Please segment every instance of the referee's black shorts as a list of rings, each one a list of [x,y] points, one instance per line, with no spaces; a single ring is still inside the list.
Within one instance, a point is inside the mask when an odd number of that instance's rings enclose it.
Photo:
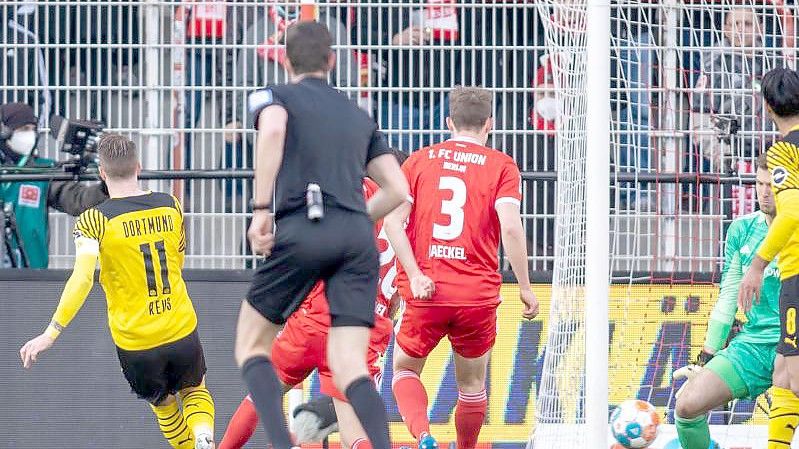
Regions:
[[[777,346],[777,353],[786,356],[795,356],[799,355],[799,350],[797,338],[797,314],[799,311],[799,275],[781,281],[781,286],[779,302],[780,306],[780,340]]]
[[[156,405],[162,403],[169,395],[173,395],[183,389],[200,385],[206,373],[206,365],[202,347],[196,328],[191,334],[179,340],[150,349],[130,351],[117,347],[118,356],[123,373],[132,390],[138,397]]]
[[[319,279],[325,281],[332,326],[354,326],[373,327],[379,270],[379,264],[372,222],[365,214],[327,206],[324,218],[316,223],[308,219],[304,208],[297,212],[278,219],[275,244],[272,253],[256,271],[247,298],[248,302],[267,319],[276,324],[283,324],[292,313],[299,307]]]

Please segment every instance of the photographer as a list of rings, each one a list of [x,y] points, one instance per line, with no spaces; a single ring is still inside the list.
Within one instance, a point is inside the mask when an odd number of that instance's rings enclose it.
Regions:
[[[85,185],[78,181],[24,181],[20,182],[5,182],[0,184],[0,198],[3,204],[5,231],[11,228],[12,233],[4,232],[5,240],[2,267],[12,267],[47,268],[49,249],[48,220],[48,206],[76,217],[88,208],[100,203],[108,197],[102,184]],[[35,150],[38,138],[37,119],[31,106],[23,103],[11,103],[0,106],[0,169],[14,168],[34,172],[38,169],[45,171],[56,167],[55,161],[38,157]]]

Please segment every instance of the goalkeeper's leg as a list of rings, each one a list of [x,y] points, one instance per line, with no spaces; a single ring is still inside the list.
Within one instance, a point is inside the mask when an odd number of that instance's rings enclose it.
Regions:
[[[729,360],[725,357],[717,355],[692,379],[684,387],[680,393],[675,406],[675,421],[680,443],[683,449],[708,449],[711,444],[710,432],[707,420],[707,413],[711,410],[728,402],[735,397],[744,397],[748,394],[745,384],[735,371]]]
[[[776,355],[773,377],[772,400],[769,414],[768,435],[768,449],[788,449],[793,439],[796,427],[799,426],[799,399],[790,388],[790,376],[787,369],[786,359],[780,354]]]

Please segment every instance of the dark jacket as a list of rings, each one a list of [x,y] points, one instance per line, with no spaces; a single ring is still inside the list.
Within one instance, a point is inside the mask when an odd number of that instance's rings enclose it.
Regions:
[[[496,86],[504,71],[502,52],[475,50],[464,51],[462,46],[504,45],[511,46],[510,36],[504,31],[505,23],[501,16],[501,8],[481,8],[482,2],[475,0],[464,0],[452,5],[458,9],[459,36],[452,40],[432,40],[418,48],[404,49],[389,48],[395,35],[403,31],[413,23],[410,15],[424,7],[422,0],[413,0],[419,7],[392,6],[393,2],[384,0],[385,5],[363,11],[359,17],[354,41],[356,46],[360,43],[386,47],[377,52],[377,63],[385,69],[385,76],[376,78],[376,84],[380,87],[432,88],[448,89],[458,84]],[[389,97],[394,101],[419,105],[419,91],[411,93],[392,92]],[[492,31],[483,34],[483,29]]]

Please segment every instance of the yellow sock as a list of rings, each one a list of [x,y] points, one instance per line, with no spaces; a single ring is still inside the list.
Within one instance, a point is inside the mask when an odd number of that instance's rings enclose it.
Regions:
[[[799,398],[793,394],[792,390],[776,387],[772,387],[772,401],[769,415],[768,434],[768,449],[789,449],[796,429],[799,424]]]
[[[158,406],[151,406],[157,418],[158,423],[162,433],[172,447],[176,449],[194,449],[194,438],[181,412],[177,401],[172,401],[170,404]]]
[[[204,384],[182,390],[179,394],[182,403],[183,415],[189,428],[190,428],[196,437],[198,434],[207,433],[213,440],[214,423],[215,411],[213,399]]]

